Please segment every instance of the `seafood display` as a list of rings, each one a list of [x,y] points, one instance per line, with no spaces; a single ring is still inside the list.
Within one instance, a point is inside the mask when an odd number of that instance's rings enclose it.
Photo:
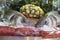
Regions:
[[[16,11],[12,10],[10,12],[11,14],[7,16],[6,15],[7,19],[5,21],[1,22],[0,23],[0,36],[24,36],[22,37],[27,36],[36,36],[44,38],[56,38],[60,37],[60,28],[56,26],[59,25],[60,25],[59,22],[60,22],[59,18],[60,20],[59,16],[60,16],[58,12],[57,11],[53,11],[46,14],[46,16],[42,19],[38,21],[37,20],[36,26],[31,24],[33,22],[30,22],[30,20],[20,13]],[[53,13],[53,14],[52,15],[52,13]],[[48,21],[49,20],[51,21]]]
[[[29,4],[25,5],[20,8],[20,12],[27,17],[34,18],[39,18],[44,15],[44,11],[38,6],[32,5],[33,4]]]
[[[43,18],[38,21],[36,25],[47,25],[52,27],[56,27],[56,26],[60,25],[60,13],[59,15],[58,11],[52,11],[48,13],[43,17]]]
[[[48,38],[60,38],[60,15],[59,11],[53,11],[45,13],[43,9],[42,8],[42,7],[32,4],[27,4],[20,7],[19,11],[14,10],[8,7],[11,5],[5,4],[1,4],[0,9],[0,36],[19,36],[28,37],[26,36],[32,37],[30,36],[35,37]],[[13,4],[13,1],[12,2]],[[15,0],[15,2],[16,2],[16,1]]]
[[[45,31],[39,28],[26,27],[18,28],[13,28],[6,26],[2,27],[4,26],[0,26],[0,36],[24,36],[22,37],[27,36],[33,36],[34,38],[34,36],[38,37],[47,38],[59,38],[60,36],[60,30],[50,31]]]

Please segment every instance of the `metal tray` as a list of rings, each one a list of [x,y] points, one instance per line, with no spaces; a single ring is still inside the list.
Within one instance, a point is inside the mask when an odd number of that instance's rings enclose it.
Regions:
[[[60,38],[47,38],[35,37],[26,37],[14,36],[0,36],[0,40],[60,40]]]

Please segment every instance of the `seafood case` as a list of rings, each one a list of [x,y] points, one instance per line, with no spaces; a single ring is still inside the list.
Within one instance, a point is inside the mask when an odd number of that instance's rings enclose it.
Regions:
[[[55,1],[57,0],[28,0],[30,1],[26,0],[17,0],[19,1],[15,0],[0,0],[0,40],[60,40],[60,6],[59,2],[60,2],[59,0]]]

